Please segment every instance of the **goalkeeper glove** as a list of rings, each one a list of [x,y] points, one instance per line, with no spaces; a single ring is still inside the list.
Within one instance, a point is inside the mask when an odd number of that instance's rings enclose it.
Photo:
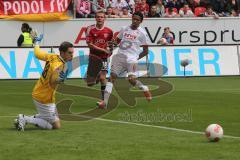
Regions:
[[[60,82],[64,82],[67,78],[68,74],[68,70],[67,68],[66,72],[62,71],[60,72],[58,80]]]
[[[41,42],[43,38],[43,33],[42,35],[41,33],[39,37],[35,37],[34,40],[34,45],[39,45]]]

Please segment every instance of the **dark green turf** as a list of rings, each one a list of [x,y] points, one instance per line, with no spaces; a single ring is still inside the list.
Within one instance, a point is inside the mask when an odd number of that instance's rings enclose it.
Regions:
[[[12,123],[15,115],[20,113],[29,114],[36,114],[35,108],[32,103],[31,94],[35,81],[24,80],[16,81],[10,81],[0,80],[0,160],[10,160],[17,159],[28,160],[49,159],[53,160],[66,159],[70,160],[75,159],[81,159],[85,160],[92,159],[104,160],[108,159],[127,160],[163,159],[170,160],[190,160],[194,159],[199,160],[219,159],[220,160],[237,160],[240,156],[239,150],[240,146],[240,139],[224,138],[219,143],[209,143],[203,135],[198,134],[174,131],[158,128],[117,123],[98,120],[69,122],[70,121],[62,121],[62,127],[60,130],[48,131],[40,130],[32,126],[27,126],[26,132],[17,132],[13,127]],[[164,80],[170,83],[174,86],[174,90],[167,94],[155,98],[149,103],[143,98],[137,99],[137,103],[136,107],[129,107],[119,98],[120,104],[116,109],[100,118],[118,121],[127,121],[137,123],[141,123],[158,126],[163,126],[194,131],[203,132],[209,123],[219,123],[223,128],[226,135],[240,137],[240,81],[238,77],[217,77],[206,78],[164,78]],[[75,113],[86,111],[95,107],[96,99],[78,96],[73,96],[58,94],[57,100],[64,98],[74,99],[75,102],[70,110]],[[163,119],[156,117],[160,115],[186,115],[186,117],[178,119]],[[68,80],[68,84],[84,86],[84,82],[80,80]],[[140,118],[145,116],[151,116],[147,119]],[[127,90],[125,94],[130,94]]]

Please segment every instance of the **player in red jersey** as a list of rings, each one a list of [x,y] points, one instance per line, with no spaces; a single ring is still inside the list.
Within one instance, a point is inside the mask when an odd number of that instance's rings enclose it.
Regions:
[[[90,50],[88,67],[87,72],[87,85],[90,86],[94,85],[99,80],[101,84],[101,88],[102,98],[103,99],[104,92],[106,85],[106,81],[107,83],[106,77],[108,70],[108,59],[111,55],[112,50],[112,46],[111,44],[113,37],[113,31],[109,28],[104,26],[105,18],[105,14],[103,11],[99,11],[97,12],[96,13],[96,24],[89,26],[86,31],[86,41]]]

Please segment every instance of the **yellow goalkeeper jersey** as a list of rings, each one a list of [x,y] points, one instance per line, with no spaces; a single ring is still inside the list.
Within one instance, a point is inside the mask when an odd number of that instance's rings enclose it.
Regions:
[[[40,50],[39,46],[35,46],[34,51],[35,56],[40,60],[45,61],[46,61],[45,67],[40,78],[37,82],[33,90],[32,95],[33,99],[43,104],[54,103],[55,103],[55,93],[57,86],[52,83],[54,81],[58,78],[59,74],[59,72],[64,70],[64,66],[65,62],[64,61],[59,55],[53,54],[49,54]]]

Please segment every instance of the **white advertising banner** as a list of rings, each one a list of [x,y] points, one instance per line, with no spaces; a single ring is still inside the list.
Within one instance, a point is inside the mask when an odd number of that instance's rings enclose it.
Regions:
[[[175,36],[175,44],[185,45],[196,44],[236,44],[240,42],[240,31],[238,27],[240,26],[240,17],[235,18],[231,17],[215,19],[211,18],[203,17],[205,18],[174,18],[144,19],[144,20],[141,26],[145,29],[150,38],[152,44],[156,44],[156,43],[160,38],[163,33],[164,27],[169,27]],[[47,46],[55,46],[59,45],[62,41],[68,41],[73,43],[78,46],[82,46],[86,45],[85,40],[85,31],[86,27],[92,24],[96,24],[94,19],[75,19],[77,20],[72,20],[56,22],[29,22],[29,24],[33,29],[38,31],[38,33],[44,33],[44,40],[42,45]],[[7,46],[17,46],[17,39],[21,32],[21,24],[24,22],[14,21],[0,20],[0,34],[2,38],[0,40],[0,46],[4,47]],[[107,19],[106,26],[112,28],[114,32],[118,32],[122,26],[131,25],[131,19]]]
[[[148,60],[149,66],[148,71],[152,77],[161,76],[155,72],[160,69],[155,67],[164,66],[166,69],[163,76],[184,76],[184,69],[180,64],[181,60],[188,59],[190,63],[186,67],[185,74],[188,76],[211,76],[234,75],[239,75],[239,60],[237,46],[188,46],[184,47],[150,47],[150,50]],[[33,48],[26,49],[22,48],[0,48],[0,79],[32,79],[39,78],[41,74],[44,67],[45,62],[40,61],[36,59],[33,52]],[[69,69],[73,71],[69,76],[69,78],[81,78],[85,77],[87,68],[88,58],[88,48],[75,48],[74,56],[78,66],[75,70],[71,63],[68,64]],[[144,65],[147,63],[144,57],[139,63]],[[50,48],[44,48],[45,51],[50,52]],[[58,52],[57,47],[53,51]],[[154,68],[152,64],[157,64]]]
[[[151,51],[149,55],[149,63],[159,63],[166,67],[167,71],[163,76],[184,76],[184,69],[181,65],[181,61],[186,59],[189,61],[189,65],[186,66],[185,71],[186,76],[210,76],[235,75],[239,75],[239,70],[238,55],[237,46],[194,46],[184,47],[157,47],[151,48]]]

